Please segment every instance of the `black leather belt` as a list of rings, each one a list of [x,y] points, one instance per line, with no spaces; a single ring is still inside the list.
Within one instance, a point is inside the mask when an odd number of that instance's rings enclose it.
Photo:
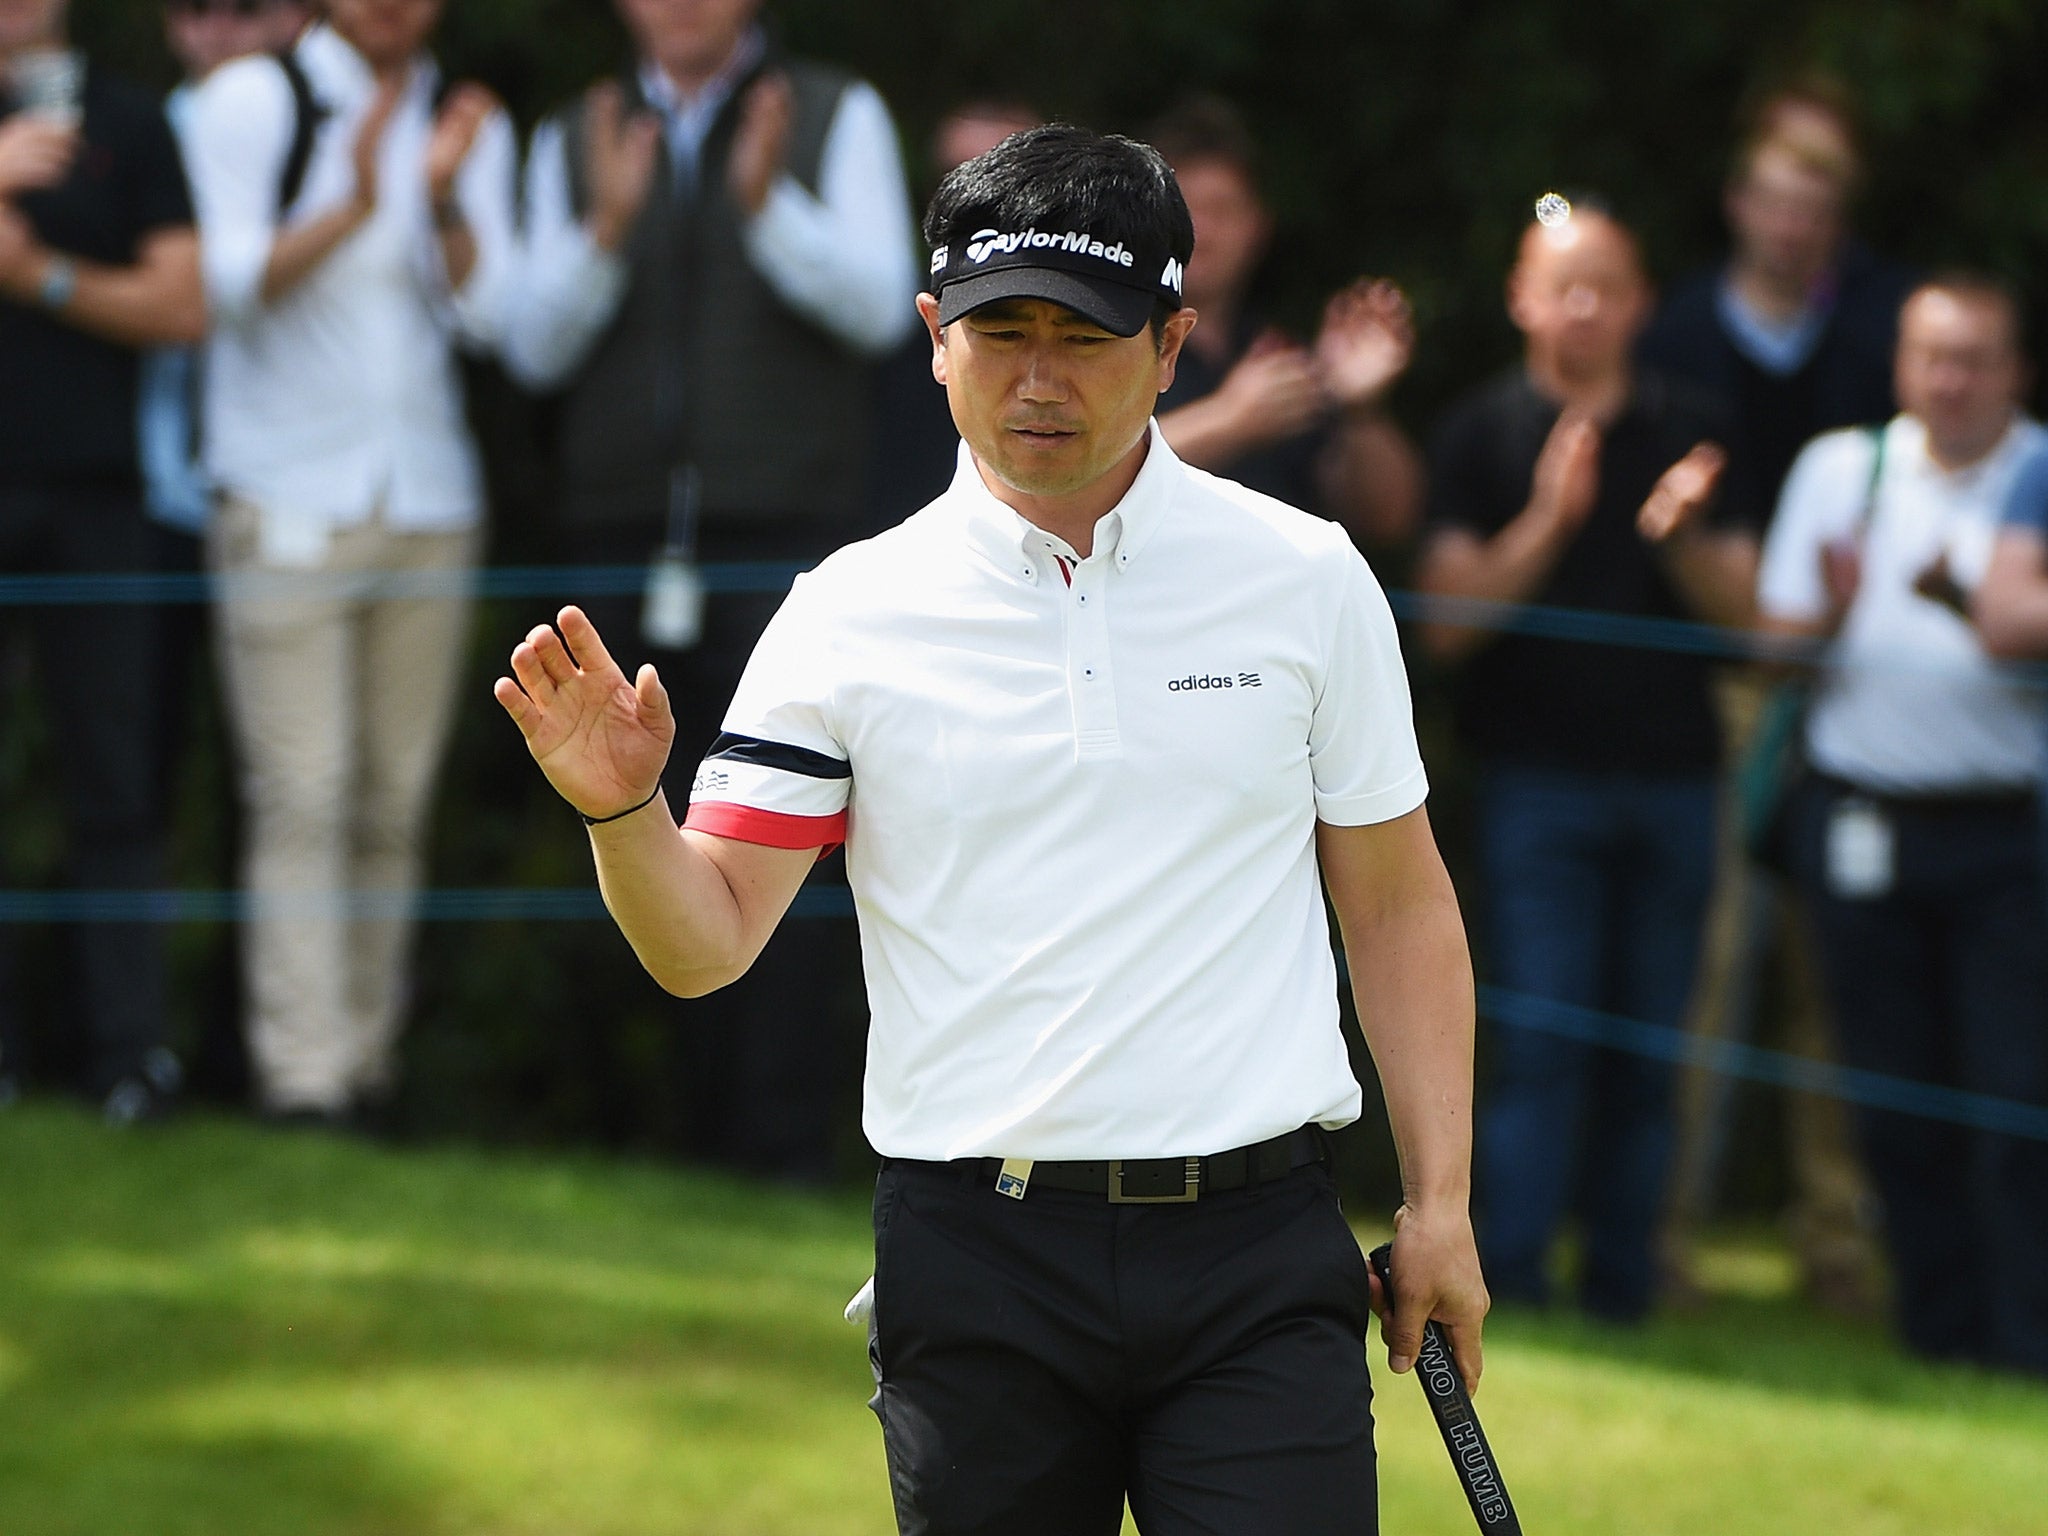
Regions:
[[[1192,1203],[1203,1194],[1239,1189],[1280,1178],[1296,1169],[1327,1160],[1324,1132],[1311,1124],[1256,1144],[1200,1157],[1078,1161],[1021,1161],[990,1157],[913,1165],[965,1174],[978,1182],[984,1176],[1002,1192],[1019,1199],[1032,1186],[1090,1194],[1121,1204]]]
[[[1918,793],[1903,793],[1869,790],[1836,776],[1816,771],[1813,778],[1837,796],[1866,799],[1894,812],[1929,816],[1998,814],[2009,815],[2032,814],[2040,802],[2039,792],[2031,786],[1988,785]]]

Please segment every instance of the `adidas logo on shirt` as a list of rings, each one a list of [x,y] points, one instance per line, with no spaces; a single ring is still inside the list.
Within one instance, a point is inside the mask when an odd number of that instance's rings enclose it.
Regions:
[[[1262,680],[1258,672],[1238,672],[1235,677],[1197,674],[1179,679],[1170,680],[1167,686],[1170,692],[1222,691],[1237,688],[1257,688],[1262,686]]]

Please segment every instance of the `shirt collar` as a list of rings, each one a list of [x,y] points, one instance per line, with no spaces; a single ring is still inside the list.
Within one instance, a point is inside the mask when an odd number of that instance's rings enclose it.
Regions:
[[[374,71],[359,51],[326,21],[310,27],[293,49],[320,94],[333,100],[336,105],[348,105],[373,95],[377,86]],[[433,95],[440,73],[431,56],[423,52],[415,58],[407,96]]]
[[[706,121],[717,114],[739,84],[766,54],[765,34],[758,25],[748,30],[720,69],[696,91],[685,94],[658,64],[651,59],[643,62],[638,79],[646,101],[672,123],[677,120]]]
[[[1903,412],[1890,425],[1888,451],[1902,450],[1922,475],[1953,492],[1969,492],[1985,481],[1987,477],[2003,472],[2012,458],[2024,450],[2025,435],[2019,428],[2024,416],[2016,410],[2006,429],[1991,449],[1973,463],[1954,469],[1946,469],[1934,460],[1928,447],[1926,427],[1918,418]]]
[[[1004,570],[1034,583],[1047,570],[1054,556],[1074,557],[1066,541],[1039,528],[989,491],[964,440],[959,447],[955,476],[947,496],[964,515],[969,543]],[[1119,570],[1131,566],[1166,517],[1173,496],[1185,477],[1185,467],[1164,440],[1155,419],[1149,426],[1146,458],[1134,483],[1117,505],[1097,521],[1090,559],[1111,559]]]
[[[1749,304],[1728,275],[1719,286],[1716,297],[1717,315],[1732,346],[1755,366],[1776,377],[1787,377],[1805,366],[1819,346],[1833,311],[1833,287],[1822,288],[1794,317],[1781,321],[1768,318]]]

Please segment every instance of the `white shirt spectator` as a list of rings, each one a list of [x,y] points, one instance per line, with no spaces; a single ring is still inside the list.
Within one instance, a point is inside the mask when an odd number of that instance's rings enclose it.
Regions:
[[[1819,770],[1873,792],[1918,795],[2029,789],[2044,771],[2037,695],[1986,655],[1970,623],[1947,606],[1913,592],[1915,579],[1941,556],[1962,589],[1972,590],[1985,574],[2003,507],[2020,467],[2048,438],[2034,421],[2018,418],[1990,454],[1965,469],[1946,471],[1929,456],[1925,428],[1914,416],[1900,415],[1885,428],[1885,458],[1863,547],[1861,584],[1834,644],[1808,714],[1808,750]],[[1763,554],[1758,601],[1766,617],[1796,623],[1820,623],[1829,610],[1821,553],[1829,542],[1854,538],[1871,488],[1873,441],[1868,431],[1848,430],[1825,435],[1807,446],[1791,470]]]
[[[452,347],[455,337],[485,349],[497,341],[516,259],[516,138],[504,113],[488,119],[455,183],[454,197],[477,242],[475,270],[458,290],[449,282],[421,168],[432,127],[439,75],[431,60],[421,58],[382,141],[377,211],[299,286],[273,303],[260,292],[279,225],[280,184],[295,129],[296,108],[286,75],[273,59],[258,57],[224,66],[198,92],[186,145],[201,233],[206,286],[216,325],[209,352],[205,412],[208,467],[223,490],[310,525],[315,547],[322,532],[362,523],[379,509],[394,529],[456,529],[474,524],[483,509],[483,476],[466,425]],[[296,222],[338,206],[354,194],[353,145],[377,87],[371,69],[351,45],[324,24],[309,31],[294,52],[325,109],[302,186],[284,220]]]
[[[760,213],[746,230],[746,249],[757,271],[789,308],[860,354],[882,356],[906,337],[917,316],[912,302],[919,278],[908,197],[888,109],[872,87],[856,80],[846,87],[825,137],[815,196],[787,172],[773,183]],[[576,372],[619,308],[630,273],[624,254],[600,250],[573,208],[562,124],[550,120],[536,132],[527,170],[521,270],[517,298],[504,339],[504,358],[513,375],[535,389],[555,388]],[[732,91],[759,57],[761,43],[754,33],[715,80],[693,97],[683,98],[659,69],[642,70],[641,91],[662,115],[671,159],[684,181],[695,181],[704,138]]]

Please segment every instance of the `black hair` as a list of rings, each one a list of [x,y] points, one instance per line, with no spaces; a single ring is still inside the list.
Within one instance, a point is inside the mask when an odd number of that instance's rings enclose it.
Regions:
[[[1172,172],[1160,154],[1146,143],[1065,124],[1053,124],[1014,133],[994,148],[950,171],[933,194],[921,227],[927,245],[934,250],[968,239],[980,229],[1074,229],[1146,250],[1164,250],[1185,266],[1195,248],[1193,222]],[[1151,324],[1156,338],[1175,308],[1162,299],[1155,306]]]

